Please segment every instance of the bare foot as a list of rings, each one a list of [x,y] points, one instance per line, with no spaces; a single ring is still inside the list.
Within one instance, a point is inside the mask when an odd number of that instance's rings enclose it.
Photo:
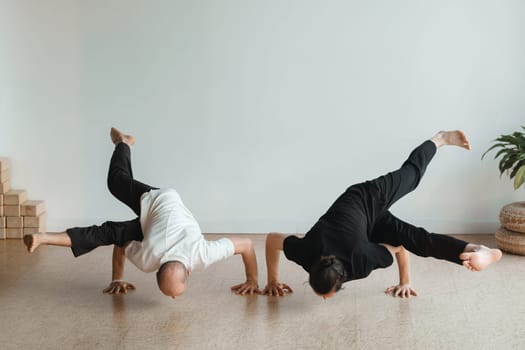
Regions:
[[[471,148],[470,142],[464,132],[459,130],[455,130],[453,131],[441,131],[435,135],[431,140],[437,145],[435,146],[440,147],[446,145],[452,145],[461,147],[470,150]]]
[[[32,253],[37,249],[41,242],[40,238],[41,234],[28,234],[30,235],[25,235],[23,238],[24,243],[26,246],[29,253]]]
[[[131,147],[135,142],[135,138],[131,135],[123,134],[122,132],[117,129],[112,127],[110,133],[111,139],[112,141],[115,145],[122,142],[127,144]]]
[[[501,250],[497,249],[492,249],[482,245],[473,245],[469,244],[465,250],[467,250],[460,255],[460,259],[463,261],[463,265],[467,268],[472,271],[480,271],[486,268],[487,266],[500,260],[502,256]]]

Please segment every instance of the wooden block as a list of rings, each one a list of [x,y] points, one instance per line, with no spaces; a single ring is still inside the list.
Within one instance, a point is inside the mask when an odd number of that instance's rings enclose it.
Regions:
[[[9,180],[7,181],[2,183],[1,181],[0,184],[0,193],[4,194],[11,190],[10,183],[10,181]]]
[[[23,238],[23,228],[6,228],[6,238],[9,239],[19,239]]]
[[[45,230],[46,218],[46,213],[43,213],[39,216],[35,217],[29,216],[25,216],[24,219],[24,228],[38,228],[42,230],[42,231]]]
[[[10,173],[9,169],[4,170],[0,171],[0,182],[3,183],[10,180]]]
[[[3,200],[3,194],[0,194],[0,206],[3,206],[4,205]],[[1,214],[0,216],[2,216]]]
[[[8,158],[4,157],[0,157],[0,172],[10,168],[10,163]]]
[[[38,216],[45,211],[45,202],[41,200],[28,200],[30,201],[25,201],[21,206],[21,215],[24,216],[31,216],[35,217]]]
[[[3,217],[4,215],[4,209],[3,205],[0,205],[0,217]]]
[[[0,240],[5,240],[6,238],[5,217],[1,216],[0,217]]]
[[[4,194],[4,205],[19,205],[26,201],[27,197],[27,191],[23,190],[10,190],[10,191]]]
[[[23,221],[23,217],[8,217],[10,216],[6,217],[6,227],[9,228],[23,228],[24,226]]]
[[[12,217],[16,216],[20,216],[21,211],[20,210],[20,205],[5,205],[3,206],[4,210],[4,213],[2,213],[6,216],[12,216]]]

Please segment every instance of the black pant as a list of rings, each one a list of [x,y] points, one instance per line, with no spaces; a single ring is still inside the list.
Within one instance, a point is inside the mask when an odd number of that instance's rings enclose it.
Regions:
[[[467,242],[445,235],[430,233],[421,227],[416,227],[401,220],[392,215],[388,209],[399,199],[416,188],[425,172],[427,166],[436,152],[436,145],[431,141],[427,141],[412,151],[412,152],[400,169],[371,181],[370,184],[379,189],[381,198],[374,224],[371,231],[370,240],[376,243],[384,243],[396,246],[402,245],[411,252],[419,256],[425,257],[429,256],[461,264],[459,256],[464,250]]]
[[[143,238],[139,217],[133,220],[120,222],[108,221],[99,226],[79,227],[71,228],[66,230],[72,242],[72,250],[75,257],[86,253],[102,245],[109,245],[114,244],[121,247],[130,241],[141,241]],[[140,199],[142,194],[156,188],[150,186],[133,179],[131,164],[130,147],[124,143],[119,143],[115,147],[110,163],[107,182],[109,190],[114,196],[134,211],[137,216],[140,216]]]

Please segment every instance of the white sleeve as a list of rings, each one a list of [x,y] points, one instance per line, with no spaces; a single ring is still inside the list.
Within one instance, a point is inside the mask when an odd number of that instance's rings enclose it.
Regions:
[[[201,261],[202,267],[205,268],[212,264],[234,255],[234,251],[235,252],[233,243],[230,239],[226,238],[221,238],[221,239],[213,241],[204,240],[204,244],[201,245],[200,253],[199,256]]]
[[[144,252],[142,248],[142,242],[136,241],[131,241],[125,249],[125,255],[129,261],[135,265],[138,269],[144,272],[149,272],[153,271],[156,267],[150,267],[151,264],[147,264],[144,259]]]

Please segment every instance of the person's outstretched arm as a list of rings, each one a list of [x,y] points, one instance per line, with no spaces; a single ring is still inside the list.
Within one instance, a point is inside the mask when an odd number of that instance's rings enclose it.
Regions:
[[[122,293],[126,294],[130,290],[136,290],[134,285],[123,280],[124,275],[125,255],[125,247],[121,247],[114,245],[112,260],[112,281],[108,287],[103,290],[103,293],[114,294],[118,294]]]
[[[279,282],[279,263],[280,253],[283,249],[283,242],[287,235],[276,233],[271,233],[267,235],[265,247],[267,274],[267,284],[262,293],[265,295],[274,296],[284,296],[288,292],[294,292],[288,285]]]
[[[246,280],[245,282],[231,287],[231,289],[235,294],[242,295],[251,294],[249,295],[257,294],[261,294],[258,285],[258,271],[256,257],[253,245],[252,240],[248,238],[230,238],[234,245],[234,254],[241,254],[245,268]]]
[[[395,297],[409,298],[411,296],[417,296],[416,291],[411,288],[410,283],[410,275],[409,252],[402,246],[394,247],[390,245],[386,244],[380,244],[387,248],[391,253],[395,255],[399,271],[399,284],[386,289],[385,293],[390,294]]]

